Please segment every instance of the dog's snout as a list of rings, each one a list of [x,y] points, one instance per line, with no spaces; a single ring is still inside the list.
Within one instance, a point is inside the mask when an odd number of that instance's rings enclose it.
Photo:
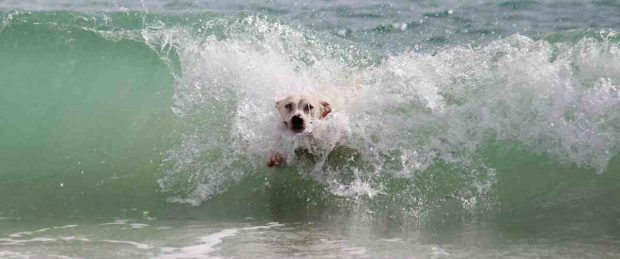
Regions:
[[[297,115],[296,115],[291,118],[291,128],[295,131],[300,131],[304,130],[305,127],[304,120],[301,116]]]
[[[304,122],[303,118],[301,116],[295,115],[297,116],[293,116],[291,120],[292,126],[295,127],[303,126]]]

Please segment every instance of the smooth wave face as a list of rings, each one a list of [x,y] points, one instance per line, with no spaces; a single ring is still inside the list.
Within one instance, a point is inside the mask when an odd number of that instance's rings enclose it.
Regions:
[[[560,29],[545,23],[537,32],[510,30],[505,17],[482,33],[488,15],[500,9],[514,15],[516,27],[532,29],[537,22],[524,17],[564,10],[550,2],[509,2],[480,4],[480,15],[473,19],[476,3],[454,4],[449,1],[410,10],[411,22],[389,11],[404,6],[324,6],[325,24],[311,24],[320,11],[295,7],[236,13],[228,4],[219,11],[178,12],[178,5],[149,6],[141,3],[125,8],[72,4],[69,11],[0,11],[0,144],[0,235],[0,256],[45,256],[48,247],[64,242],[85,244],[98,252],[75,252],[75,256],[102,255],[101,244],[127,247],[120,255],[173,257],[194,256],[240,256],[233,247],[266,232],[270,240],[285,232],[291,240],[302,239],[308,227],[320,233],[298,256],[325,256],[336,252],[344,257],[421,254],[427,256],[472,256],[463,236],[476,235],[481,239],[559,237],[571,240],[603,238],[606,243],[587,251],[617,255],[613,246],[620,235],[618,198],[620,189],[620,38],[614,26],[618,15],[603,16],[592,29],[573,19],[573,27]],[[312,127],[314,156],[296,153],[294,147],[308,141],[300,135],[278,142],[276,101],[290,94],[308,94],[329,101],[334,110],[328,119]],[[273,149],[284,150],[289,159],[285,168],[267,169],[266,158]],[[286,256],[296,249],[286,241],[275,246],[291,250],[272,252],[266,242],[255,245],[261,256]],[[425,238],[441,243],[441,238],[458,242],[457,248],[427,246]],[[540,256],[553,249],[568,249],[573,257],[579,252],[554,243],[534,254]],[[522,247],[512,245],[504,251],[487,251],[486,255],[506,255]],[[615,4],[588,4],[584,10],[615,8]],[[380,245],[369,242],[376,231],[399,234],[380,236]],[[129,239],[122,235],[125,230],[145,231]],[[173,236],[165,241],[154,237],[162,231]],[[113,231],[103,219],[116,219]],[[45,220],[72,219],[54,225]],[[340,24],[342,16],[357,22]],[[353,242],[359,232],[365,241]],[[305,225],[316,221],[316,229]]]

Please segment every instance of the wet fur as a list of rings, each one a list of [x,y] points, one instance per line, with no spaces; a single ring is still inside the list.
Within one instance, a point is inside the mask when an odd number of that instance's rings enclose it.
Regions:
[[[328,102],[320,100],[312,96],[302,95],[293,95],[277,101],[275,106],[278,111],[282,124],[282,134],[304,134],[311,130],[313,124],[327,117],[331,111],[331,106]],[[271,152],[267,161],[267,166],[270,167],[279,166],[285,164],[286,158],[280,150],[276,150]],[[303,125],[299,125],[302,120]],[[304,152],[310,152],[308,149]]]

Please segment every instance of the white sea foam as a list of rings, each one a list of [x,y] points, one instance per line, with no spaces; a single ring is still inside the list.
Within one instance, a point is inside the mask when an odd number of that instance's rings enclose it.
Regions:
[[[16,252],[10,251],[0,251],[0,257],[5,258],[30,258],[30,255]]]
[[[211,254],[217,250],[216,246],[222,243],[225,238],[233,237],[240,232],[267,229],[284,226],[282,224],[275,222],[271,222],[261,226],[255,226],[240,228],[232,228],[226,229],[204,236],[198,238],[198,244],[178,248],[172,247],[165,247],[161,248],[161,254],[153,258],[169,259],[186,258],[220,258]]]
[[[41,243],[52,242],[57,241],[57,239],[48,237],[32,237],[34,238],[26,239],[0,239],[0,244],[5,245],[13,245],[27,243],[34,243],[32,242]]]
[[[134,229],[139,229],[144,228],[152,226],[151,225],[140,223],[133,223],[129,225],[131,226],[130,227]]]
[[[128,224],[128,220],[124,219],[120,219],[116,220],[112,222],[104,223],[98,225],[123,225]]]
[[[59,229],[72,228],[76,227],[79,225],[71,224],[69,225],[65,225],[61,226],[53,227],[55,229]]]
[[[249,16],[226,26],[224,38],[193,33],[185,29],[147,29],[142,33],[146,41],[166,59],[172,49],[176,50],[182,71],[177,74],[174,110],[192,126],[181,144],[167,153],[167,173],[159,182],[164,189],[173,189],[181,185],[189,190],[188,194],[170,200],[196,204],[224,190],[230,183],[243,177],[249,172],[263,169],[267,150],[272,150],[278,122],[274,104],[279,98],[292,94],[310,94],[329,101],[334,110],[331,118],[315,126],[313,132],[319,151],[318,159],[313,165],[290,163],[319,180],[333,184],[334,193],[345,195],[371,194],[381,192],[371,185],[373,175],[386,174],[409,177],[440,161],[493,172],[476,158],[476,152],[492,139],[521,143],[533,152],[544,153],[560,161],[604,172],[610,159],[618,153],[620,134],[620,95],[619,90],[620,52],[616,43],[585,38],[577,43],[552,43],[516,35],[476,48],[454,47],[431,53],[410,52],[384,58],[379,65],[367,66],[358,49],[320,42],[317,37],[288,26]],[[341,167],[324,165],[327,157],[338,143],[356,151],[371,167],[355,168],[347,164]],[[355,176],[352,182],[339,179],[343,167]],[[204,24],[203,32],[219,28],[216,20]]]
[[[48,231],[52,229],[61,229],[77,227],[79,225],[66,225],[62,226],[58,226],[46,228],[44,228],[32,231],[25,231],[9,234],[8,236],[12,238],[21,238],[25,236],[29,236],[34,234]]]
[[[133,246],[139,249],[147,249],[151,248],[151,246],[147,244],[132,241],[118,240],[100,240],[100,242],[110,243],[117,244],[125,244]]]
[[[48,258],[53,259],[51,258],[68,259],[72,257],[60,255],[49,255],[51,254],[45,255],[38,255],[34,254],[24,253],[9,251],[0,251],[0,257],[2,258],[13,259],[26,258],[24,259],[33,258]]]
[[[367,249],[363,247],[352,247],[348,248],[343,248],[342,250],[343,254],[351,256],[358,258],[366,257],[370,257],[367,255],[366,256]]]

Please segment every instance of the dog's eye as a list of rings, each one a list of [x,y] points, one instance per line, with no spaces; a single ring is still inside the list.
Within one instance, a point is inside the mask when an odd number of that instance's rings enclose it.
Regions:
[[[285,107],[289,112],[292,108],[292,104],[290,103],[288,104],[286,104]]]
[[[304,108],[305,111],[308,111],[314,108],[312,105],[307,104]]]

